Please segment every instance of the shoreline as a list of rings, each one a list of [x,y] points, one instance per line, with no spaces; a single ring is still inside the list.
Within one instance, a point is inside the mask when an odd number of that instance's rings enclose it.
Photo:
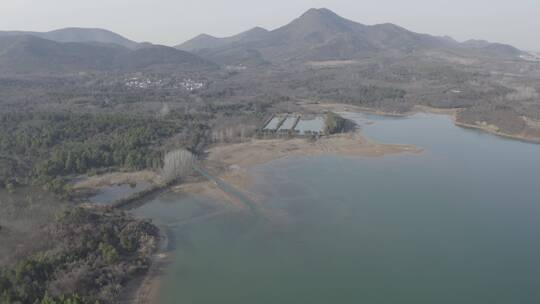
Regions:
[[[206,159],[202,161],[202,165],[212,174],[225,182],[262,207],[260,202],[264,199],[256,194],[249,191],[251,176],[249,170],[256,166],[283,159],[324,155],[338,155],[346,157],[381,157],[387,155],[405,153],[419,154],[424,150],[412,145],[390,144],[382,144],[363,136],[360,129],[353,132],[322,137],[316,141],[310,141],[305,138],[277,139],[252,139],[245,142],[216,145],[208,149],[208,154]],[[167,239],[165,227],[159,227],[161,232],[165,237],[160,241],[159,248],[153,255],[151,265],[147,272],[127,285],[123,297],[122,303],[159,303],[159,293],[165,267],[170,262],[171,256],[167,249]],[[173,192],[204,196],[213,200],[222,205],[223,210],[231,212],[248,210],[249,206],[233,195],[225,192],[213,181],[196,179],[194,181],[170,186],[166,189]],[[87,183],[93,186],[101,184],[109,184],[112,175],[121,181],[121,176],[133,178],[134,174],[108,175],[104,177],[96,177]]]
[[[169,236],[166,229],[164,227],[158,226],[160,233],[160,238],[157,250],[152,254],[150,266],[146,272],[133,280],[125,286],[119,301],[120,303],[139,304],[159,304],[159,293],[161,286],[161,281],[166,267],[171,261],[171,257],[169,248]]]
[[[413,145],[399,144],[382,144],[365,137],[359,129],[353,132],[322,137],[316,141],[309,141],[304,138],[280,139],[253,139],[242,143],[224,144],[213,146],[208,151],[208,156],[201,164],[213,175],[224,181],[256,202],[262,201],[260,195],[249,191],[251,175],[250,171],[253,167],[266,164],[274,161],[299,157],[306,157],[326,155],[336,155],[346,157],[381,157],[387,155],[404,153],[419,154],[424,150]],[[181,184],[171,189],[176,192],[199,195],[218,200],[226,200],[230,207],[237,209],[242,209],[246,207],[242,202],[221,190],[215,183],[207,180]]]
[[[315,109],[319,110],[321,109],[333,111],[347,111],[375,115],[391,117],[408,117],[416,114],[423,113],[446,115],[450,116],[455,126],[467,129],[472,129],[481,131],[489,134],[508,139],[510,139],[533,144],[540,144],[540,138],[532,137],[525,135],[518,135],[502,132],[494,129],[490,126],[477,123],[474,124],[458,121],[457,116],[458,112],[462,110],[461,108],[449,109],[443,109],[420,105],[415,105],[412,110],[400,113],[396,112],[387,112],[377,109],[345,104],[329,103],[323,103],[319,104],[300,104],[302,106],[312,110]]]
[[[348,104],[332,103],[307,103],[303,102],[298,105],[312,111],[327,111],[350,112],[391,117],[406,117],[420,113],[425,113],[449,115],[455,115],[462,109],[458,108],[450,109],[445,109],[437,108],[421,105],[417,105],[413,106],[411,110],[404,112],[392,112],[384,111],[379,109]]]
[[[514,135],[494,130],[488,126],[481,125],[477,124],[471,124],[457,121],[455,118],[453,121],[456,126],[467,129],[477,130],[496,136],[508,139],[519,141],[526,143],[533,144],[540,144],[540,138],[533,138],[525,136],[518,135]]]
[[[207,157],[201,163],[211,174],[219,178],[259,204],[264,199],[257,194],[249,191],[251,176],[250,171],[253,167],[284,159],[325,155],[336,155],[346,157],[381,157],[387,155],[405,153],[420,154],[423,150],[413,145],[397,144],[381,144],[364,136],[361,130],[357,129],[353,132],[322,137],[316,141],[309,141],[304,138],[276,139],[252,139],[246,142],[221,144],[209,147]],[[311,111],[335,111],[352,112],[395,117],[405,117],[421,113],[427,113],[449,115],[455,126],[470,129],[474,129],[498,136],[531,143],[540,143],[524,137],[506,134],[497,131],[486,126],[468,124],[457,121],[457,114],[460,109],[439,109],[422,106],[416,106],[410,111],[402,113],[387,112],[345,104],[303,104],[302,106]],[[171,257],[160,240],[159,250],[154,254],[150,268],[147,273],[137,280],[128,292],[129,303],[159,303],[159,292],[164,270]],[[195,181],[169,186],[168,190],[174,192],[207,197],[214,200],[223,206],[224,210],[241,211],[249,208],[241,200],[223,191],[213,181],[196,179]],[[109,184],[113,177],[120,179],[118,175],[113,174],[101,179],[93,180],[91,184]],[[146,180],[151,176],[148,172],[143,175]],[[138,175],[124,174],[130,179]],[[163,234],[167,233],[163,227],[159,227]]]

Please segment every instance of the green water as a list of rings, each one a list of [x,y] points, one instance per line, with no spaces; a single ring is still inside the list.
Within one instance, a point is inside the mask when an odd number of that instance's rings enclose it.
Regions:
[[[382,142],[415,144],[426,149],[422,155],[400,155],[377,158],[344,158],[329,156],[278,161],[255,168],[253,190],[265,199],[263,216],[254,216],[249,213],[228,213],[201,221],[189,220],[221,210],[218,204],[201,198],[166,195],[144,206],[136,212],[169,226],[176,260],[169,268],[163,283],[161,303],[281,303],[381,303],[458,303],[462,304],[501,303],[540,303],[540,150],[540,146],[500,138],[454,127],[447,116],[417,115],[410,118],[395,119],[358,115],[358,122],[372,121],[376,124],[362,126],[368,136]]]

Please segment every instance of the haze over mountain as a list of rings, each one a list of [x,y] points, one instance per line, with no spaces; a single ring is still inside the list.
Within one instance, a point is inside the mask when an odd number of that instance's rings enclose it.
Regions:
[[[18,31],[0,32],[0,67],[5,72],[67,71],[94,70],[122,70],[145,69],[152,67],[195,70],[217,67],[214,63],[222,65],[257,65],[273,63],[303,63],[311,61],[354,60],[369,58],[422,55],[426,52],[434,54],[496,58],[516,60],[525,53],[509,45],[490,43],[479,39],[460,43],[448,37],[438,37],[425,34],[415,33],[393,24],[366,25],[343,18],[331,11],[324,9],[310,9],[298,18],[286,25],[271,31],[258,27],[231,37],[219,38],[204,34],[198,36],[174,48],[135,42],[115,33],[101,29],[68,28],[47,32],[26,32]]]
[[[1,72],[25,73],[48,72],[74,72],[90,70],[105,71],[123,70],[146,69],[154,67],[163,68],[172,68],[182,70],[191,70],[215,68],[216,65],[190,53],[165,46],[151,45],[144,45],[134,50],[114,43],[82,42],[58,42],[41,38],[31,35],[6,35],[0,38],[0,68]]]
[[[324,9],[311,9],[290,23],[273,31],[258,30],[255,34],[250,31],[232,37],[218,38],[203,34],[178,46],[178,49],[194,52],[210,60],[223,64],[239,64],[246,60],[246,55],[251,56],[251,61],[262,62],[276,62],[322,60],[358,59],[384,53],[407,54],[428,50],[436,50],[456,52],[464,55],[479,56],[493,56],[507,58],[515,58],[524,53],[511,46],[499,44],[483,43],[460,43],[447,37],[437,37],[425,34],[414,33],[396,25],[388,23],[370,26],[361,24],[341,17],[329,10]]]
[[[4,36],[23,35],[30,35],[58,42],[89,42],[110,43],[120,45],[132,49],[138,48],[139,44],[120,35],[105,29],[89,28],[65,28],[47,32],[8,31],[0,31],[0,37]]]
[[[176,47],[188,51],[197,51],[205,49],[211,49],[225,46],[233,43],[255,41],[264,38],[270,31],[260,27],[256,27],[252,29],[234,36],[223,38],[219,38],[211,36],[206,34],[202,34]]]

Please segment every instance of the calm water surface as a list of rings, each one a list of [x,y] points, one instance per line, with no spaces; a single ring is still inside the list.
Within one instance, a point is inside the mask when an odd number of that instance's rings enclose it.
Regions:
[[[125,198],[129,197],[129,196],[148,189],[151,185],[147,182],[141,182],[136,184],[125,184],[106,186],[102,187],[99,192],[95,195],[89,198],[90,202],[103,205],[111,204],[115,201]]]
[[[200,198],[165,195],[136,211],[170,228],[176,257],[163,282],[161,303],[256,303],[260,304],[337,303],[447,303],[451,304],[540,303],[540,146],[513,141],[455,127],[447,116],[419,114],[409,118],[385,118],[361,115],[353,115],[362,126],[366,135],[381,142],[414,144],[426,149],[422,155],[403,154],[378,158],[344,158],[329,156],[276,161],[253,169],[254,183],[251,190],[264,197],[264,213],[258,216],[228,213],[200,221],[189,220],[218,211],[220,204]]]

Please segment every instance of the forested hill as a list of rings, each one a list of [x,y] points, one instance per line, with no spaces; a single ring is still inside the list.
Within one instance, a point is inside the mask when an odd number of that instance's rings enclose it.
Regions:
[[[377,57],[383,55],[390,55],[394,57],[402,55],[427,52],[438,52],[456,54],[467,57],[486,57],[504,59],[518,59],[524,52],[512,46],[487,42],[477,43],[460,43],[447,37],[439,37],[426,34],[416,33],[394,24],[389,23],[373,25],[367,25],[344,18],[328,9],[311,9],[286,25],[271,31],[258,28],[238,35],[224,38],[217,38],[206,34],[200,35],[177,46],[178,49],[191,51],[210,60],[223,64],[269,63],[298,62],[332,60],[345,60]]]
[[[213,69],[219,68],[215,64],[190,53],[165,46],[148,45],[132,50],[116,44],[68,42],[62,43],[40,38],[30,35],[11,35],[0,38],[0,74],[6,75],[21,74],[45,74],[54,73],[59,74],[98,71],[108,72],[117,71],[143,71],[160,70],[193,71]]]
[[[95,28],[81,28],[71,27],[69,28],[60,29],[47,32],[23,31],[0,31],[0,37],[28,35],[37,37],[58,42],[95,43],[114,44],[131,49],[135,49],[141,46],[140,44],[134,41],[128,39],[118,34],[108,30]]]

